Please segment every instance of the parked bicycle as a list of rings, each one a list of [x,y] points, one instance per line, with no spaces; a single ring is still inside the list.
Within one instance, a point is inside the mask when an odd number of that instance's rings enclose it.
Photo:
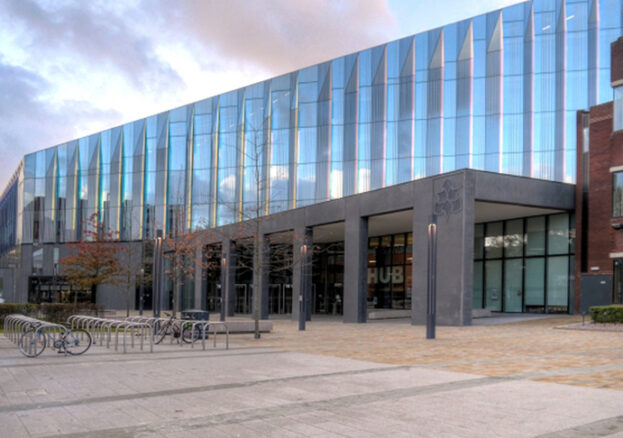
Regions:
[[[79,355],[84,353],[90,348],[92,341],[91,335],[87,331],[80,329],[71,330],[67,327],[63,325],[39,323],[34,323],[25,328],[18,342],[18,347],[21,353],[28,357],[36,357],[40,355],[48,345],[59,353],[74,355]]]
[[[192,323],[177,319],[167,312],[162,312],[170,318],[162,322],[156,322],[154,329],[154,343],[157,344],[161,343],[166,336],[170,335],[178,339],[181,337],[184,342],[188,343],[192,343],[198,339],[200,339],[201,333],[197,330],[192,330]]]

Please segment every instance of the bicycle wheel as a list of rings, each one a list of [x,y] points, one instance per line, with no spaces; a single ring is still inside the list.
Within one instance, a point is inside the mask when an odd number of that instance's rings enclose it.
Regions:
[[[193,326],[187,326],[183,328],[182,334],[182,338],[184,342],[188,343],[192,343],[200,339],[200,331],[198,327],[196,327],[194,331],[192,327]]]
[[[31,329],[24,332],[20,338],[18,345],[19,349],[21,353],[28,357],[36,357],[40,355],[46,347],[46,335],[40,331],[33,329]]]
[[[154,339],[154,343],[157,344],[161,343],[167,334],[170,324],[166,323],[163,323],[159,328],[159,329],[155,331]]]
[[[72,331],[70,329],[63,338],[63,346],[66,352],[72,355],[79,355],[84,353],[90,348],[92,341],[91,335],[87,331],[80,329],[76,329]]]

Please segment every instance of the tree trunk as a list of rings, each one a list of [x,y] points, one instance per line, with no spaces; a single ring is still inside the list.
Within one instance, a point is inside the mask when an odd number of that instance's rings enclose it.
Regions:
[[[130,315],[130,310],[131,292],[131,288],[129,282],[129,280],[126,287],[126,317],[129,317]]]
[[[175,318],[176,316],[178,296],[178,283],[177,279],[173,282],[172,305],[172,309],[171,309],[173,317]]]

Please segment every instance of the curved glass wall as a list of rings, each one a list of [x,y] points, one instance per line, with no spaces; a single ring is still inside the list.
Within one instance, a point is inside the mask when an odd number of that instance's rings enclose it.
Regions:
[[[609,81],[610,45],[621,33],[622,0],[534,0],[461,21],[255,84],[26,156],[23,180],[23,223],[21,240],[25,243],[75,240],[82,235],[81,222],[95,213],[126,240],[151,238],[158,228],[170,232],[177,227],[216,226],[362,192],[465,167],[571,183],[575,182],[575,111],[613,99]]]

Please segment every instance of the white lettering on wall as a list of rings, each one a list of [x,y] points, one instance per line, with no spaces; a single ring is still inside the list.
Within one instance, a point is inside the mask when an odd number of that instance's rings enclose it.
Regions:
[[[404,270],[403,266],[395,266],[393,267],[389,267],[375,268],[377,267],[368,268],[367,275],[367,284],[376,284],[378,283],[383,284],[394,283],[392,284],[402,283],[404,280]]]

